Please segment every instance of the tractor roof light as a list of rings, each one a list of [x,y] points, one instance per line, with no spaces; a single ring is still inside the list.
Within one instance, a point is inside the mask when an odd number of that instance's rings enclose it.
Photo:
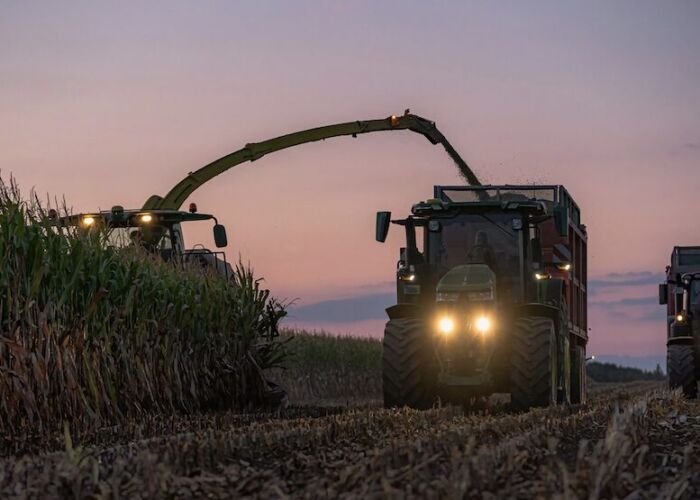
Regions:
[[[144,214],[139,217],[140,222],[147,224],[151,223],[153,220],[153,216],[150,214]]]
[[[91,227],[95,224],[96,220],[95,217],[94,217],[90,215],[86,215],[81,218],[81,224],[85,227]]]
[[[535,279],[539,281],[552,279],[551,278],[551,276],[549,273],[543,272],[538,272],[534,274],[535,278]]]
[[[559,263],[555,266],[560,270],[565,271],[570,271],[572,268],[572,264],[568,262],[561,262],[563,263]]]

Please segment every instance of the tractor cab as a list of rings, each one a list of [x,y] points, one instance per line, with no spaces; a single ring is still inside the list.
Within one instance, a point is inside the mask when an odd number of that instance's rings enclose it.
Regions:
[[[55,226],[75,228],[79,234],[86,234],[97,231],[104,231],[107,245],[118,248],[138,247],[166,261],[193,262],[205,268],[212,268],[218,273],[228,277],[231,272],[231,267],[226,261],[224,252],[220,251],[215,252],[198,245],[191,249],[185,249],[182,227],[184,223],[210,220],[214,222],[213,233],[215,244],[219,249],[228,245],[225,227],[219,224],[214,215],[198,213],[195,204],[191,204],[189,212],[163,209],[153,210],[126,210],[120,206],[115,206],[109,211],[94,212],[58,217],[55,211],[51,211],[49,215],[55,222]]]
[[[698,394],[698,380],[700,380],[700,313],[700,246],[675,246],[672,252],[670,265],[666,267],[666,281],[659,285],[659,303],[667,307],[667,368],[669,389],[681,388],[685,396],[695,398]]]
[[[426,352],[419,362],[425,370],[426,384],[421,390],[399,390],[384,397],[388,405],[406,404],[419,407],[431,404],[430,396],[457,400],[495,392],[511,392],[516,407],[523,408],[571,401],[580,402],[585,398],[585,264],[586,230],[580,222],[578,208],[563,186],[436,186],[432,198],[414,205],[408,218],[392,220],[389,212],[377,213],[376,240],[384,242],[391,223],[404,227],[407,244],[401,249],[397,267],[397,304],[387,309],[389,320],[385,334],[387,348],[386,373],[397,378],[384,387],[389,389],[417,383],[409,369],[406,380],[400,380],[401,369],[391,360],[392,352],[413,335]],[[535,366],[528,380],[511,381],[514,366],[528,365],[533,355],[549,364]],[[553,382],[534,391],[529,385],[542,378],[546,372]],[[552,349],[544,355],[527,351],[535,344]]]
[[[478,297],[493,299],[498,295],[504,303],[517,304],[536,301],[538,289],[536,285],[555,276],[564,275],[572,268],[570,252],[562,251],[555,253],[549,249],[550,260],[546,260],[541,237],[554,235],[565,239],[568,235],[568,214],[557,202],[557,186],[514,187],[506,186],[464,187],[450,187],[436,186],[434,198],[414,205],[408,219],[390,221],[405,228],[407,245],[401,249],[397,270],[398,303],[450,302],[461,300],[474,300]],[[379,212],[377,224],[377,240],[383,241],[388,231],[390,213]],[[476,283],[491,283],[488,290]],[[480,291],[470,291],[474,286]]]

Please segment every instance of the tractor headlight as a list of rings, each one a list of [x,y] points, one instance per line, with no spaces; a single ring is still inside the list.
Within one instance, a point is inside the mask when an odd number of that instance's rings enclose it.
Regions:
[[[492,326],[492,320],[487,316],[483,315],[476,318],[474,325],[477,331],[482,334],[486,334],[491,330]]]
[[[88,216],[83,216],[81,220],[81,224],[85,227],[90,227],[94,225],[95,223],[95,219],[93,216],[87,215]]]
[[[439,319],[438,324],[438,329],[441,334],[445,335],[449,335],[454,331],[455,327],[455,323],[453,319],[447,316],[446,316]]]

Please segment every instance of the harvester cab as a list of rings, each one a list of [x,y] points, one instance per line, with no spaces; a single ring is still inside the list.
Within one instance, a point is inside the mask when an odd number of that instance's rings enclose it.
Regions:
[[[206,221],[214,221],[213,232],[214,242],[217,248],[225,248],[228,243],[225,227],[211,214],[198,213],[195,204],[191,204],[189,212],[174,210],[125,210],[120,206],[114,206],[112,210],[72,215],[59,218],[52,214],[57,226],[74,228],[80,233],[87,234],[91,232],[102,231],[106,238],[106,245],[120,248],[131,246],[138,247],[166,261],[175,261],[199,265],[203,268],[210,269],[227,278],[231,276],[232,270],[223,251],[212,251],[199,244],[189,250],[185,248],[182,225],[189,222]]]
[[[412,206],[412,216],[392,221],[388,212],[377,213],[376,238],[384,242],[391,222],[405,228],[406,246],[401,249],[397,269],[397,304],[387,309],[389,320],[385,329],[383,368],[385,405],[427,407],[437,399],[466,402],[497,392],[510,393],[514,407],[521,409],[565,402],[585,401],[586,293],[586,231],[580,220],[578,208],[563,186],[435,186],[434,198]]]
[[[674,247],[671,258],[671,265],[666,268],[666,281],[659,286],[659,303],[667,306],[667,370],[670,389],[680,388],[686,397],[695,398],[698,393],[697,383],[700,378],[700,302],[700,247]]]

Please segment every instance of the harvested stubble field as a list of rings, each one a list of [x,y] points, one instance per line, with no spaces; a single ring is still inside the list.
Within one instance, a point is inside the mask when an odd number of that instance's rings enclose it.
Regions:
[[[23,202],[17,190],[0,182],[0,374],[0,498],[298,497],[588,497],[696,497],[700,495],[700,405],[691,404],[649,382],[620,385],[592,385],[590,404],[510,414],[498,403],[479,413],[448,406],[423,412],[381,409],[380,342],[292,333],[295,338],[285,344],[276,327],[286,311],[247,269],[238,268],[232,283],[224,284],[219,278],[157,262],[135,249],[118,250],[105,245],[101,233],[85,236],[64,234],[47,224],[40,204]],[[266,404],[264,371],[288,388],[290,405],[269,413],[244,414],[245,409]]]
[[[80,437],[80,445],[66,438],[52,442],[62,450],[5,458],[0,465],[0,495],[4,498],[31,496],[94,497],[287,497],[394,497],[501,498],[505,497],[632,498],[694,498],[700,495],[700,405],[684,401],[676,394],[660,390],[657,382],[593,386],[589,405],[537,410],[522,414],[509,414],[497,408],[488,413],[467,413],[456,407],[437,408],[429,411],[385,410],[375,406],[353,407],[291,407],[274,414],[243,415],[231,412],[211,413],[188,417],[152,417]]]

